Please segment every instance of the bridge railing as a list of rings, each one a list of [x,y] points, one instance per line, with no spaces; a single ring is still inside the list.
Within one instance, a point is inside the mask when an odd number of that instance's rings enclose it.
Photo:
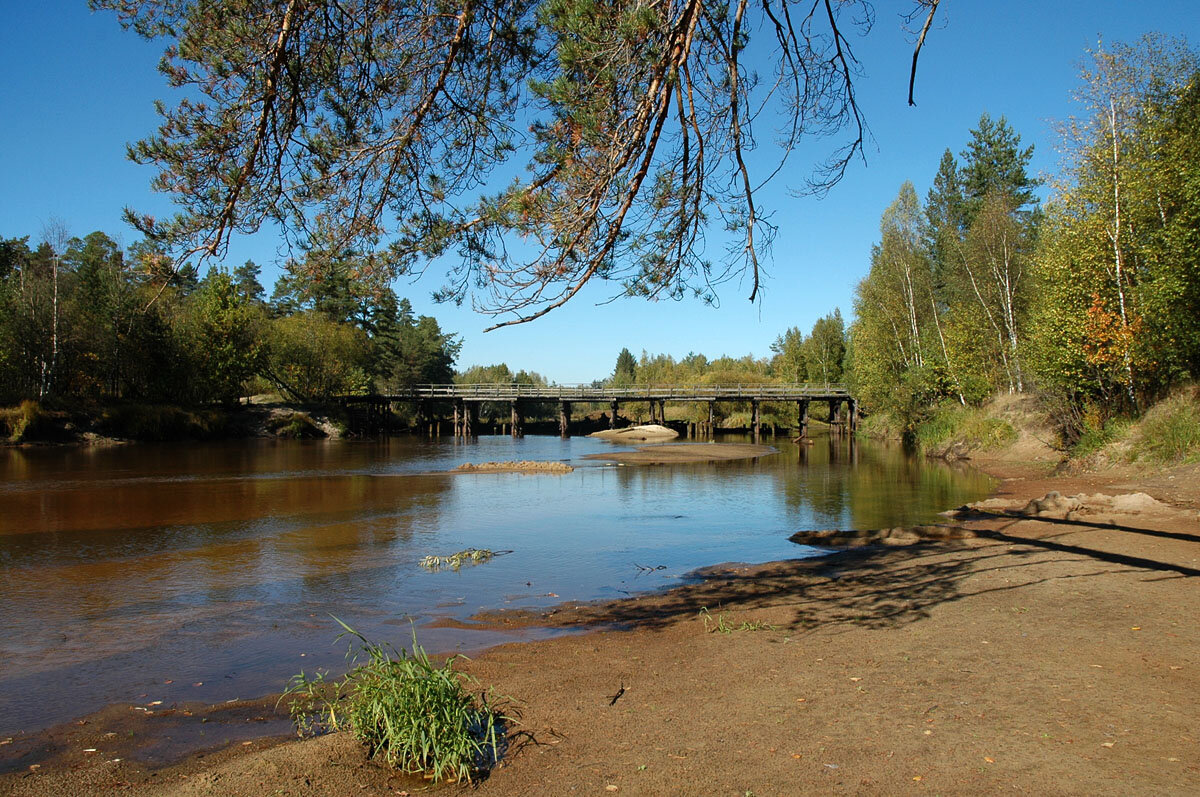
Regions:
[[[756,400],[760,401],[849,398],[850,394],[844,385],[829,383],[668,385],[641,385],[622,387],[603,386],[599,387],[588,384],[543,386],[513,383],[481,383],[477,384],[439,384],[419,385],[393,395],[373,397],[353,397],[349,400],[366,401],[372,398],[398,400],[429,399],[456,399],[478,401],[552,400],[558,401],[718,400]]]

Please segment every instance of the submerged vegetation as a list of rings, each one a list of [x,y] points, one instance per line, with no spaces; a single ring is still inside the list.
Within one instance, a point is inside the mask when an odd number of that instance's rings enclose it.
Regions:
[[[371,757],[382,757],[389,765],[409,773],[422,773],[434,781],[470,781],[479,777],[498,761],[504,749],[504,725],[511,720],[486,703],[486,695],[478,701],[466,689],[474,680],[453,668],[459,657],[451,657],[441,666],[435,665],[413,635],[412,652],[398,651],[389,645],[373,643],[335,617],[344,630],[337,638],[350,637],[353,641],[347,655],[353,667],[341,680],[327,680],[322,672],[310,677],[302,672],[292,678],[280,702],[286,701],[300,736],[345,729],[366,745]]]
[[[468,548],[446,556],[428,555],[421,559],[420,566],[431,571],[435,571],[445,568],[457,571],[465,565],[472,565],[486,563],[499,553],[507,552],[496,552],[486,549]]]

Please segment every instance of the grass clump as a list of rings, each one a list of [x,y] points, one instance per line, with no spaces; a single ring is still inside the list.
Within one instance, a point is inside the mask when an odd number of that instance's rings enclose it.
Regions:
[[[776,626],[757,620],[743,622],[736,624],[731,620],[726,612],[722,612],[714,618],[709,611],[707,607],[703,607],[698,614],[703,623],[706,633],[714,633],[731,634],[736,631],[773,631],[778,630]]]
[[[985,409],[949,404],[942,404],[931,411],[928,416],[917,425],[914,439],[923,450],[934,450],[956,442],[961,442],[970,448],[995,449],[1015,442],[1018,436],[1016,430],[1007,421],[990,415]]]
[[[321,672],[309,678],[303,672],[293,677],[280,701],[288,700],[290,712],[300,735],[347,729],[366,745],[371,757],[381,756],[391,766],[408,773],[422,773],[433,781],[470,781],[485,772],[501,758],[505,717],[487,705],[485,698],[478,702],[464,686],[475,681],[452,668],[459,655],[448,659],[441,667],[435,665],[413,637],[412,652],[396,651],[392,646],[373,643],[335,617],[344,630],[337,639],[348,636],[354,640],[347,655],[354,666],[340,681],[328,681]]]
[[[1138,425],[1136,431],[1132,436],[1133,456],[1137,459],[1145,458],[1160,463],[1172,463],[1200,460],[1200,388],[1192,387],[1163,400],[1149,410]]]

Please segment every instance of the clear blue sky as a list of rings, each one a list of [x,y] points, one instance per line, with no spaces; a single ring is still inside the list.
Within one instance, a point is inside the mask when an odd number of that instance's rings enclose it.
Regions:
[[[1020,0],[1016,1],[944,0],[920,60],[915,109],[905,105],[912,44],[897,15],[910,4],[878,0],[875,30],[857,45],[867,76],[859,83],[860,97],[875,139],[866,156],[824,200],[791,197],[785,187],[800,184],[820,149],[800,153],[763,198],[780,229],[761,302],[747,303],[748,286],[725,285],[718,309],[694,301],[649,303],[631,299],[598,306],[612,293],[599,286],[535,323],[482,334],[490,320],[463,308],[434,304],[428,296],[441,284],[438,273],[397,284],[397,292],[465,340],[459,367],[500,362],[540,372],[559,382],[588,381],[610,373],[620,347],[683,356],[690,353],[768,356],[770,343],[790,325],[808,330],[816,319],[838,306],[849,319],[854,288],[866,271],[880,216],[907,178],[925,195],[944,148],[960,151],[982,112],[1006,116],[1025,142],[1035,144],[1034,170],[1049,175],[1056,168],[1054,121],[1069,116],[1079,62],[1098,41],[1132,41],[1149,30],[1184,36],[1200,45],[1200,12],[1194,0]],[[5,2],[0,47],[0,237],[38,236],[47,220],[59,217],[76,236],[100,229],[128,245],[137,238],[120,220],[123,205],[162,215],[170,212],[170,200],[147,189],[154,170],[127,162],[123,146],[155,129],[154,99],[170,97],[156,66],[162,47],[122,31],[111,14],[89,12],[86,0]],[[233,265],[250,258],[263,265],[268,291],[275,277],[276,242],[268,236],[235,242],[229,257]]]

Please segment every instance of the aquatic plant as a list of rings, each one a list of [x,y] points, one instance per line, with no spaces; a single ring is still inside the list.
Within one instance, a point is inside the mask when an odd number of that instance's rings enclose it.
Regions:
[[[449,568],[456,571],[465,565],[473,565],[488,562],[497,555],[508,552],[494,552],[488,549],[468,548],[446,556],[428,555],[420,559],[420,566],[429,570],[434,571],[444,568]]]
[[[343,631],[336,639],[353,638],[347,657],[355,666],[339,681],[328,681],[321,671],[311,677],[302,672],[291,679],[279,702],[286,700],[298,732],[301,736],[346,728],[367,746],[370,756],[382,756],[389,765],[408,773],[423,773],[433,781],[470,781],[497,763],[503,751],[504,727],[511,719],[487,704],[485,693],[478,702],[464,686],[476,682],[468,675],[454,670],[454,662],[463,656],[454,656],[437,667],[418,643],[414,632],[411,653],[372,642],[334,616]]]

